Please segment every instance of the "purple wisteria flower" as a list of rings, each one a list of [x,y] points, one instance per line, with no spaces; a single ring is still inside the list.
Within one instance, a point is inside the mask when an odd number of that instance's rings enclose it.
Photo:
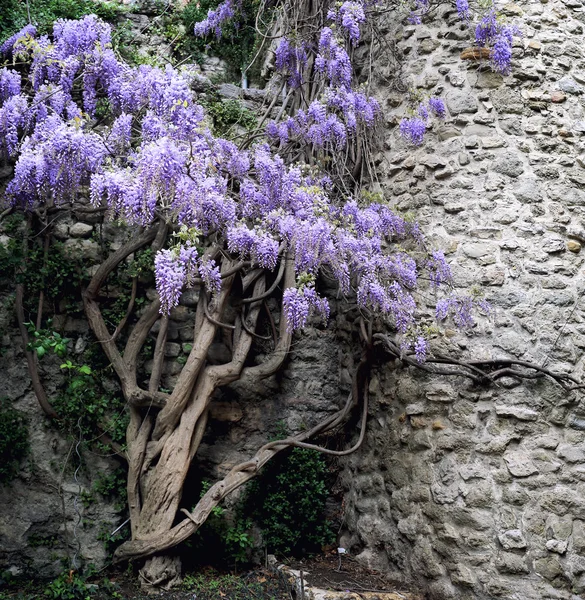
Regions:
[[[446,110],[445,105],[442,99],[437,97],[431,97],[428,102],[430,109],[434,115],[441,119],[445,118],[446,114]]]
[[[426,124],[421,118],[412,118],[410,119],[403,119],[400,123],[399,129],[402,136],[408,141],[414,145],[422,145],[423,140],[426,129]]]
[[[199,271],[201,278],[209,291],[213,293],[218,293],[221,289],[221,277],[219,267],[213,259],[203,259],[200,264]]]
[[[34,38],[37,34],[37,30],[35,26],[29,24],[3,42],[0,46],[0,54],[7,56],[12,54],[16,43],[23,38],[30,37]]]
[[[294,89],[303,84],[302,73],[307,64],[308,58],[306,43],[302,42],[299,46],[294,45],[289,39],[284,37],[275,51],[275,69],[288,75],[287,84]]]
[[[469,21],[471,17],[470,13],[470,9],[468,0],[456,0],[456,6],[459,17],[465,22]]]
[[[364,23],[366,19],[363,3],[354,1],[347,1],[342,3],[337,14],[333,13],[328,14],[329,19],[333,17],[347,32],[351,43],[356,46],[360,38],[360,25]]]
[[[225,0],[214,9],[210,9],[205,20],[202,21],[195,24],[194,29],[195,36],[200,37],[204,37],[213,31],[218,39],[221,37],[222,33],[221,28],[223,24],[234,17],[237,8],[241,7],[241,1],[237,1],[235,7],[233,0]]]
[[[300,288],[287,288],[283,294],[283,310],[287,323],[287,329],[290,333],[304,327],[312,316],[320,316],[325,322],[329,316],[330,309],[327,300],[319,296],[312,286],[307,285]]]
[[[505,75],[510,74],[511,66],[513,37],[522,35],[520,29],[515,25],[505,25],[498,21],[498,15],[493,7],[483,17],[477,25],[475,29],[475,33],[476,43],[481,47],[492,47],[491,54],[491,62],[495,71]]]
[[[452,280],[452,275],[450,267],[446,261],[443,251],[433,251],[425,264],[431,281],[436,288],[445,283],[450,283]]]
[[[429,118],[429,110],[426,104],[424,103],[420,103],[418,108],[417,111],[418,115],[422,120],[427,121]]]
[[[413,346],[417,362],[421,363],[425,362],[428,350],[428,341],[422,336],[418,336],[414,342]]]
[[[0,107],[11,97],[19,95],[21,90],[21,77],[19,73],[14,71],[10,71],[6,68],[0,69]]]
[[[476,42],[479,46],[484,47],[488,46],[494,39],[498,33],[499,27],[497,20],[497,12],[493,8],[487,12],[476,26],[475,31],[475,36]]]
[[[168,314],[173,307],[177,306],[185,280],[185,270],[175,253],[169,250],[162,250],[155,256],[155,273],[156,287],[160,297],[161,305],[160,310],[161,314]]]

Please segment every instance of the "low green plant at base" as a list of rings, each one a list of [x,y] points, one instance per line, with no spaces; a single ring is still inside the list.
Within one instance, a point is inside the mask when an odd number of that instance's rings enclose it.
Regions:
[[[329,494],[326,481],[327,467],[324,458],[316,451],[298,448],[294,448],[268,465],[259,477],[250,484],[242,510],[252,518],[260,527],[265,544],[270,552],[298,555],[319,551],[322,546],[332,543],[334,536],[324,517],[325,504]]]
[[[83,578],[73,571],[65,571],[55,579],[45,588],[44,595],[51,600],[85,600],[91,597],[91,588],[89,588]]]
[[[205,108],[207,113],[211,118],[213,122],[213,129],[216,135],[224,137],[228,139],[232,136],[235,126],[239,126],[250,131],[256,126],[257,120],[253,113],[248,109],[239,101],[235,99],[221,99],[217,96],[212,96],[200,99],[200,104]]]
[[[219,562],[226,562],[231,565],[236,566],[247,563],[250,557],[250,552],[254,544],[251,533],[252,523],[251,519],[240,516],[239,511],[233,522],[228,519],[225,511],[221,506],[217,506],[212,509],[211,514],[195,535],[186,545],[196,553],[204,551],[207,560],[215,560]],[[211,485],[209,481],[204,481],[202,485],[201,496],[208,490]]]

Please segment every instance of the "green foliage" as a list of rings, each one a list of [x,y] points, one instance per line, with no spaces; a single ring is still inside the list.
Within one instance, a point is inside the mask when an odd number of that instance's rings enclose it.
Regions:
[[[44,292],[47,298],[55,303],[62,299],[74,300],[80,298],[81,284],[88,279],[84,270],[87,265],[81,257],[68,252],[61,242],[53,241],[46,255],[43,246],[41,238],[30,245],[25,259],[22,243],[18,238],[17,229],[6,244],[0,246],[0,279],[23,284],[26,290],[25,303],[29,309],[36,309],[36,300],[40,292]]]
[[[319,550],[321,546],[332,542],[333,535],[323,515],[328,494],[328,488],[326,483],[327,467],[322,455],[312,450],[294,448],[270,464],[257,479],[251,483],[244,505],[244,509],[260,527],[264,541],[270,551],[296,555]]]
[[[186,574],[183,580],[182,587],[199,600],[217,600],[223,598],[230,600],[250,600],[254,598],[261,598],[265,600],[280,600],[288,597],[286,586],[278,576],[272,577],[262,573],[251,573],[241,576],[230,574],[219,575],[213,571],[204,573]]]
[[[68,572],[64,572],[55,579],[45,588],[44,595],[51,600],[85,600],[91,596],[91,590],[87,585],[83,578],[73,571]]]
[[[120,4],[112,1],[101,0],[97,1],[89,0],[29,0],[31,20],[38,28],[41,33],[51,32],[54,21],[59,18],[72,19],[77,19],[87,14],[93,13],[106,20],[113,21],[122,10]],[[2,7],[0,11],[0,40],[6,39],[26,25],[28,21],[26,2],[21,0],[3,0]]]
[[[36,351],[38,358],[42,358],[47,352],[51,352],[62,358],[67,354],[67,345],[70,340],[61,336],[58,332],[52,331],[49,329],[43,329],[37,330],[33,323],[29,322],[25,324],[30,335],[31,340],[27,346],[27,350]],[[71,362],[67,360],[67,365],[62,365],[61,368],[67,367],[71,369],[75,368]],[[47,324],[50,328],[51,320],[48,320]]]
[[[38,547],[53,548],[59,545],[60,541],[59,536],[53,534],[51,535],[33,534],[27,537],[27,547]]]
[[[215,135],[229,139],[233,135],[235,126],[239,126],[249,131],[253,130],[257,124],[257,120],[254,114],[237,100],[233,99],[223,100],[214,95],[209,96],[205,98],[200,97],[200,104],[205,108],[207,113],[212,118],[212,127]]]
[[[235,80],[239,80],[242,68],[246,68],[254,55],[256,43],[255,19],[261,0],[243,0],[241,14],[235,19],[237,26],[231,23],[226,23],[222,28],[222,36],[218,39],[212,36],[206,39],[198,38],[193,35],[193,28],[196,23],[205,19],[209,9],[214,9],[220,4],[221,0],[191,0],[179,15],[179,23],[168,26],[166,31],[167,39],[174,40],[174,45],[181,55],[187,56],[191,55],[199,62],[205,53],[216,56],[226,61],[232,71],[231,75]]]
[[[99,440],[102,432],[107,432],[114,442],[124,444],[125,435],[128,419],[123,398],[108,394],[101,385],[99,374],[94,373],[87,365],[77,366],[68,361],[61,366],[67,370],[67,378],[64,386],[54,398],[53,405],[58,415],[61,428],[77,437],[81,434],[86,442]]]
[[[27,455],[29,450],[28,429],[26,421],[23,415],[12,407],[6,399],[0,399],[0,484],[6,483],[13,479],[17,474],[20,461]]]
[[[219,506],[212,508],[211,514],[192,539],[187,543],[188,547],[201,551],[205,550],[205,556],[207,560],[213,558],[220,562],[227,562],[235,565],[248,562],[250,551],[253,547],[254,543],[250,532],[252,525],[251,519],[240,516],[238,511],[238,517],[232,522],[228,519],[224,509]],[[202,483],[201,497],[205,494],[211,485],[207,480]]]
[[[102,374],[94,372],[88,364],[77,364],[67,357],[67,345],[70,340],[49,328],[37,330],[33,323],[26,323],[31,339],[27,349],[35,351],[39,359],[52,352],[64,360],[59,366],[66,376],[65,383],[53,400],[53,405],[59,417],[58,423],[62,429],[77,437],[81,434],[86,441],[94,441],[99,439],[102,432],[107,432],[114,442],[123,444],[128,420],[123,399],[106,393],[100,382]],[[51,326],[51,319],[46,324]]]

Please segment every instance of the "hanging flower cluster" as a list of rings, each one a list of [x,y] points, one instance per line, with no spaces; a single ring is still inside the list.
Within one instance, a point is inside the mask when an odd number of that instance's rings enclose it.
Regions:
[[[241,0],[236,0],[235,5],[233,0],[225,0],[214,9],[209,9],[206,19],[195,24],[194,29],[194,34],[199,37],[203,37],[213,32],[218,39],[222,36],[222,25],[232,19],[236,13],[236,9],[241,8]]]
[[[415,116],[411,118],[403,118],[399,126],[400,133],[408,142],[414,145],[422,145],[428,122],[431,115],[443,119],[446,115],[446,109],[443,100],[437,97],[432,97],[426,102],[422,102],[418,105]]]
[[[495,71],[505,75],[509,74],[511,69],[512,47],[514,36],[520,36],[521,32],[516,25],[505,25],[499,20],[495,9],[491,8],[483,17],[476,26],[475,31],[475,35],[476,43],[481,47],[491,47],[491,59],[492,65]]]
[[[111,50],[109,27],[93,16],[79,21],[59,21],[52,37],[32,38],[34,32],[26,31],[30,65],[26,87],[17,72],[9,68],[0,71],[0,147],[6,156],[18,156],[6,196],[15,204],[28,208],[50,200],[56,204],[72,201],[78,193],[89,188],[92,204],[106,205],[111,216],[146,227],[159,217],[197,235],[182,238],[175,247],[158,252],[154,269],[162,310],[166,313],[178,304],[182,289],[197,277],[212,294],[221,291],[221,265],[201,251],[211,239],[227,253],[250,261],[256,268],[275,269],[285,255],[292,257],[298,285],[283,291],[283,310],[290,332],[304,326],[313,315],[326,319],[329,313],[328,301],[319,294],[314,282],[323,271],[336,279],[343,294],[355,293],[360,307],[386,315],[400,333],[408,334],[417,356],[424,357],[424,343],[409,332],[418,331],[416,293],[421,268],[428,272],[435,286],[450,281],[450,271],[442,254],[427,255],[417,226],[394,214],[387,206],[375,203],[362,207],[352,199],[341,207],[330,200],[328,178],[297,165],[289,165],[266,142],[257,143],[249,152],[239,150],[232,142],[214,137],[204,124],[204,114],[185,78],[172,68],[158,69],[148,66],[131,68],[118,60]],[[376,101],[351,88],[351,68],[345,47],[330,27],[324,29],[318,51],[318,67],[328,84],[322,98],[283,122],[270,124],[277,137],[293,136],[317,145],[341,148],[358,127],[371,127],[379,110]],[[361,23],[361,13],[353,2],[342,4],[332,18],[345,23],[349,43],[357,41],[354,24]],[[114,114],[110,124],[94,130],[91,116],[99,97],[106,98]],[[280,51],[281,68],[292,70],[291,55],[299,68],[304,59],[299,46],[287,45]],[[420,119],[444,115],[443,103],[435,97],[419,108]],[[18,35],[2,46],[12,49],[22,40]],[[439,310],[440,316],[454,306],[453,301]]]

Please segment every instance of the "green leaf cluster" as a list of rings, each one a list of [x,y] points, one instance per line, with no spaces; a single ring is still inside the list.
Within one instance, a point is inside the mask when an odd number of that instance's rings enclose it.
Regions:
[[[217,136],[229,139],[234,137],[234,130],[235,126],[239,126],[249,131],[253,130],[257,124],[257,120],[254,114],[239,101],[235,99],[221,99],[215,95],[207,95],[207,97],[200,97],[199,102],[206,110],[207,115],[212,119],[212,129]]]
[[[61,18],[68,19],[77,19],[85,15],[93,13],[105,20],[113,21],[122,10],[121,5],[113,1],[101,0],[97,1],[89,0],[29,0],[31,21],[35,24],[41,33],[46,33],[52,30],[54,21]],[[3,0],[0,12],[0,40],[4,40],[14,34],[28,23],[26,2],[19,0]]]
[[[238,564],[249,562],[250,552],[254,545],[251,533],[252,523],[251,519],[243,517],[239,510],[233,522],[228,519],[225,510],[220,506],[215,506],[208,518],[198,531],[195,537],[188,542],[187,546],[201,551],[205,550],[206,560],[213,556],[217,561]],[[211,485],[209,481],[202,481],[201,497],[207,492]]]
[[[255,28],[255,20],[261,0],[243,0],[240,11],[232,23],[226,23],[222,28],[222,35],[220,39],[210,35],[207,39],[197,38],[193,35],[194,24],[205,19],[209,10],[214,9],[220,4],[221,0],[191,0],[178,16],[185,33],[176,40],[175,44],[182,55],[193,55],[196,60],[201,61],[204,55],[208,53],[225,60],[231,69],[233,79],[239,79],[243,68],[247,67],[253,56],[257,42]],[[166,37],[177,38],[178,28],[170,26]]]
[[[52,600],[85,600],[90,597],[91,593],[90,589],[82,577],[76,573],[65,571],[45,587],[44,596]]]
[[[327,483],[327,466],[322,456],[316,451],[299,448],[294,448],[268,465],[263,472],[249,487],[244,509],[260,527],[264,541],[270,552],[300,555],[320,550],[321,546],[332,543],[333,535],[324,516],[325,504],[329,494]]]

